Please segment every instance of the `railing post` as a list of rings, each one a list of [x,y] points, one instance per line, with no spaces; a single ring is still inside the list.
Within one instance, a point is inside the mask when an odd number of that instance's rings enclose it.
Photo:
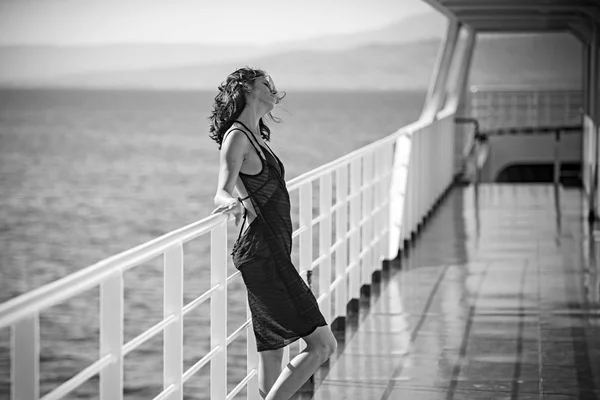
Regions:
[[[174,314],[176,321],[166,327],[163,333],[164,342],[163,347],[164,356],[163,367],[163,389],[167,389],[171,384],[177,388],[169,398],[181,400],[183,397],[182,379],[183,375],[183,317],[182,313],[183,305],[183,290],[184,268],[183,247],[181,243],[177,243],[166,251],[164,255],[163,284],[164,288],[163,309],[163,317],[166,318]]]
[[[347,229],[347,217],[348,209],[347,205],[348,191],[348,166],[345,164],[336,170],[336,202],[339,206],[336,212],[336,241],[342,241],[336,250],[336,279],[343,276],[343,281],[337,286],[335,295],[336,301],[335,313],[336,317],[346,317],[346,305],[348,301],[347,286],[346,268],[348,264],[347,249],[347,241],[346,237]]]
[[[381,219],[381,229],[384,233],[382,239],[382,258],[394,259],[394,256],[390,254],[392,252],[390,248],[390,238],[392,234],[391,227],[393,223],[391,214],[392,194],[391,187],[392,189],[392,179],[394,166],[393,157],[393,149],[395,148],[391,145],[383,149],[382,166],[381,173],[384,173],[388,176],[382,181],[381,194],[381,201],[386,204],[383,208]],[[396,255],[399,247],[399,238],[395,246]],[[402,198],[402,209],[404,204],[404,198]]]
[[[439,120],[436,120],[426,132],[427,132],[424,138],[424,152],[425,156],[423,162],[423,173],[426,199],[425,200],[426,209],[423,210],[422,216],[425,216],[431,208],[433,204],[433,188],[435,180],[433,170],[434,162],[432,161],[436,159],[433,152],[434,148],[432,144],[434,140],[438,135]]]
[[[219,351],[212,360],[210,368],[211,384],[211,399],[225,399],[227,394],[227,228],[225,221],[213,229],[211,233],[211,288],[217,285],[220,287],[214,293],[212,297],[210,306],[211,310],[210,336],[211,350],[219,347]]]
[[[534,120],[533,125],[537,127],[539,127],[540,126],[542,122],[540,116],[540,110],[541,112],[540,103],[540,94],[538,91],[534,91],[533,94],[533,101],[532,108],[534,115]]]
[[[361,160],[358,158],[351,161],[351,194],[352,198],[350,204],[350,226],[353,231],[350,237],[350,263],[355,265],[350,272],[349,291],[349,296],[351,299],[355,298],[360,299],[360,277],[359,272],[360,264],[359,260],[360,246],[360,216],[361,210],[360,206],[361,196]]]
[[[386,162],[388,166],[391,164],[392,173],[389,179],[388,184],[387,196],[389,196],[389,203],[385,213],[387,225],[386,241],[388,254],[387,255],[390,259],[394,259],[398,253],[398,248],[403,240],[407,239],[408,227],[410,223],[412,203],[415,193],[409,189],[413,179],[414,172],[414,168],[410,168],[411,163],[414,167],[415,163],[414,157],[411,154],[414,144],[414,131],[413,133],[400,135],[397,139],[394,147],[390,147],[387,153]]]
[[[312,255],[312,186],[311,182],[303,184],[300,188],[299,205],[299,217],[300,229],[305,228],[299,235],[299,267],[300,271],[311,271]]]
[[[384,171],[392,170],[384,181],[382,190],[383,200],[388,203],[384,208],[382,219],[382,227],[385,231],[383,239],[385,255],[383,256],[392,259],[398,254],[399,245],[402,235],[401,226],[395,226],[400,223],[393,217],[392,211],[392,207],[396,202],[394,202],[396,195],[399,199],[398,203],[403,203],[398,205],[401,221],[406,202],[406,197],[402,194],[393,192],[394,184],[393,179],[395,171],[397,167],[394,160],[394,147],[398,148],[398,139],[395,146],[390,146],[384,150]],[[406,180],[407,169],[403,167],[404,175],[404,180]],[[399,187],[401,183],[396,183]]]
[[[250,374],[254,370],[256,371],[256,375],[248,381],[247,388],[247,400],[260,400],[260,395],[258,385],[258,363],[259,363],[255,337],[253,329],[253,324],[250,324],[247,329],[247,374]],[[247,298],[246,295],[246,314],[248,319],[251,319],[252,317]]]
[[[39,313],[35,312],[28,316],[28,317],[17,322],[12,327],[11,342],[11,364],[12,400],[27,400],[39,398],[39,364],[40,344]]]
[[[376,151],[375,154],[374,176],[377,181],[374,194],[374,207],[378,210],[375,216],[373,228],[373,236],[378,237],[374,251],[374,259],[378,264],[380,270],[381,268],[381,262],[386,254],[384,248],[386,243],[383,239],[383,229],[385,220],[383,220],[384,214],[383,202],[384,200],[385,180],[382,179],[386,171],[384,167],[385,159],[385,149],[380,146]]]
[[[564,120],[563,124],[568,126],[571,122],[571,96],[572,92],[568,90],[565,94],[565,98],[564,103],[565,109],[564,116]]]
[[[331,323],[331,305],[332,301],[331,296],[331,214],[332,188],[331,171],[320,178],[320,205],[319,209],[322,216],[324,216],[319,225],[319,239],[320,255],[327,255],[319,267],[319,282],[320,294],[326,294],[326,300],[321,307],[321,311],[328,323]]]
[[[441,160],[446,156],[450,155],[454,160],[455,150],[455,146],[449,147],[443,145],[445,142],[447,134],[444,129],[444,127],[439,121],[434,128],[434,133],[430,145],[431,160]],[[430,203],[433,208],[440,192],[440,182],[442,178],[440,175],[441,172],[439,163],[435,162],[430,162],[430,175],[431,179],[430,186]]]
[[[309,273],[312,273],[313,250],[312,219],[312,210],[313,206],[312,193],[312,182],[309,181],[300,187],[299,204],[299,218],[300,228],[306,228],[299,236],[299,268],[301,272],[306,271],[307,278]],[[304,349],[303,341],[298,341],[299,353]],[[289,362],[289,353],[284,353],[284,362]],[[288,352],[290,347],[286,346]]]
[[[560,139],[561,141],[560,135],[561,133],[559,128],[555,132],[554,155],[554,185],[559,185],[560,183],[561,168],[560,153]]]
[[[414,133],[415,147],[414,157],[416,161],[415,172],[414,188],[416,195],[414,212],[410,228],[411,232],[416,232],[416,229],[419,222],[419,218],[423,215],[422,211],[424,207],[423,196],[423,178],[422,174],[423,170],[423,163],[424,159],[422,150],[423,146],[423,139],[424,135],[431,125]]]
[[[123,358],[122,353],[124,325],[124,284],[122,271],[118,271],[100,283],[100,357],[110,354],[114,357],[114,361],[100,372],[100,400],[115,400],[123,398]]]
[[[365,154],[363,160],[363,173],[365,185],[366,187],[363,193],[363,210],[362,214],[364,219],[366,219],[363,229],[363,244],[362,248],[367,250],[363,260],[363,270],[364,274],[362,280],[363,285],[372,285],[372,274],[375,268],[373,257],[373,249],[371,245],[372,241],[373,209],[373,204],[372,200],[373,194],[373,166],[373,153],[371,152]]]

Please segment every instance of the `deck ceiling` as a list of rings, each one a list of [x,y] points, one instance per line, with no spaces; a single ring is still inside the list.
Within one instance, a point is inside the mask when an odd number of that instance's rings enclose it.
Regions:
[[[600,28],[600,0],[424,0],[438,10],[450,17],[455,17],[459,21],[472,27],[477,33],[496,32],[525,32],[548,31],[569,31],[585,42],[589,42],[593,34],[594,23]]]

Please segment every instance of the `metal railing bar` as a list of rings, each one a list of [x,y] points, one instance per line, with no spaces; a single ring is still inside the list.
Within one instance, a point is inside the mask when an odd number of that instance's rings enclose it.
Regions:
[[[338,239],[337,241],[333,243],[331,247],[331,251],[332,253],[336,251],[338,248],[338,247],[342,245],[344,241],[343,239]]]
[[[220,283],[219,285],[214,286],[203,294],[183,307],[183,316],[184,316],[208,299],[212,297],[213,293],[221,287]]]
[[[247,374],[245,378],[227,395],[226,400],[230,400],[234,398],[241,390],[254,376],[258,374],[257,370],[253,369],[249,374]]]
[[[237,329],[229,336],[227,338],[227,345],[228,345],[236,339],[251,323],[251,319],[248,319]]]
[[[175,391],[177,388],[177,386],[175,384],[171,384],[160,393],[160,394],[153,398],[153,400],[161,400],[168,399],[170,395],[172,395]]]
[[[207,364],[216,355],[221,351],[221,346],[217,346],[208,353],[201,359],[187,370],[183,375],[182,384],[186,383],[189,378]]]
[[[345,276],[342,276],[338,277],[332,282],[330,286],[330,290],[332,291],[336,289],[338,285],[345,280]]]
[[[354,262],[349,263],[345,270],[347,275],[351,272],[351,270],[355,268],[358,264],[358,262],[356,261],[352,261]]]
[[[361,260],[366,256],[370,249],[370,247],[366,247],[358,254],[359,260]]]
[[[317,303],[319,304],[326,300],[327,300],[328,297],[331,297],[326,293],[322,293],[317,299]]]
[[[329,216],[326,214],[320,214],[320,215],[313,219],[312,218],[311,225],[312,226],[316,225],[316,224],[321,222],[326,218]]]
[[[62,384],[44,396],[41,400],[54,400],[59,399],[66,395],[88,380],[93,376],[98,374],[102,369],[112,363],[115,356],[111,354],[107,354]]]
[[[124,356],[134,350],[142,344],[157,334],[163,331],[165,327],[172,323],[176,321],[177,318],[173,315],[171,315],[164,319],[150,328],[134,338],[123,346],[122,351]]]
[[[229,285],[231,281],[239,276],[241,276],[241,271],[237,271],[228,277],[227,278],[226,284]]]
[[[308,229],[306,226],[302,226],[292,233],[292,237],[293,239],[299,236],[300,234]]]
[[[359,190],[358,192],[350,194],[348,197],[348,201],[350,201],[357,197],[361,196],[362,193]]]
[[[316,266],[320,265],[323,261],[327,259],[329,255],[327,254],[323,254],[321,255],[311,263],[311,270],[313,270]]]
[[[351,235],[353,234],[360,229],[361,225],[360,225],[356,227],[351,227],[346,233],[345,237],[346,239],[350,239]]]
[[[335,203],[337,204],[332,205],[331,209],[332,213],[332,214],[339,211],[339,209],[343,207],[345,205],[347,205],[347,201],[345,199],[344,201],[338,202]]]

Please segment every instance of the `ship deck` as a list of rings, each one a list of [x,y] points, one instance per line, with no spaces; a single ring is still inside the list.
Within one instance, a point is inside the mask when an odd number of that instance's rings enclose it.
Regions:
[[[600,339],[599,274],[596,258],[596,245],[591,241],[584,209],[584,196],[579,189],[556,188],[551,185],[489,185],[455,187],[432,215],[414,240],[408,244],[401,257],[387,265],[381,276],[371,288],[371,295],[362,297],[357,312],[347,316],[345,330],[338,332],[338,352],[315,375],[294,398],[322,400],[461,399],[600,399]]]

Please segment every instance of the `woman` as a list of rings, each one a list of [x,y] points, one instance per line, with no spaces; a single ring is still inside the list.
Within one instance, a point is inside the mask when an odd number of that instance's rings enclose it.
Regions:
[[[270,138],[270,130],[262,120],[266,114],[276,121],[270,113],[283,96],[277,92],[271,78],[263,71],[243,67],[229,75],[226,81],[219,86],[210,121],[210,136],[218,143],[220,150],[220,168],[214,213],[229,213],[235,216],[236,227],[244,219],[232,253],[234,265],[240,270],[246,286],[259,355],[259,387],[262,398],[270,400],[289,399],[316,370],[335,351],[337,343],[318,307],[316,299],[291,262],[292,228],[289,197],[284,180],[284,166],[266,143]],[[283,348],[301,337],[306,343],[306,349],[281,370]],[[234,196],[234,187],[240,197]]]

